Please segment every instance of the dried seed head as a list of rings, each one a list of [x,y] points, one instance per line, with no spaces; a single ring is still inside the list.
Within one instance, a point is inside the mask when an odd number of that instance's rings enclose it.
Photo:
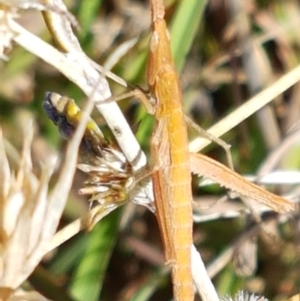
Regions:
[[[86,194],[91,195],[90,200],[90,223],[89,228],[92,229],[96,223],[109,213],[118,207],[129,201],[129,195],[128,183],[131,183],[132,174],[131,165],[126,160],[123,154],[112,148],[102,149],[102,157],[94,157],[93,160],[89,160],[92,164],[78,164],[78,168],[87,174],[89,178],[85,181],[85,185],[79,192],[82,194]]]
[[[223,297],[225,298],[221,298],[221,301],[269,301],[265,297],[253,294],[254,293],[250,293],[243,291],[238,291],[234,297],[228,296]]]
[[[13,290],[18,287],[25,281],[35,268],[45,253],[49,240],[55,233],[45,233],[44,223],[58,223],[61,214],[48,214],[55,212],[55,208],[50,207],[47,196],[48,190],[48,183],[53,167],[43,168],[39,178],[33,173],[32,168],[30,152],[33,135],[33,128],[32,123],[25,130],[25,136],[22,153],[19,159],[17,171],[11,171],[5,150],[5,142],[0,131],[0,299],[4,300],[1,292],[7,292],[7,288]]]
[[[11,47],[11,42],[13,38],[15,33],[11,30],[10,25],[10,20],[11,20],[17,17],[17,15],[16,10],[5,5],[4,4],[0,4],[0,59],[7,60],[7,58],[5,54]],[[2,1],[0,1],[0,3],[2,3]]]

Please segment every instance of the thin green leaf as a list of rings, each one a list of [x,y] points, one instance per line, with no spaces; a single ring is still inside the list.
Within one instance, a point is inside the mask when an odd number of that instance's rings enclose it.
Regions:
[[[77,266],[78,262],[82,257],[84,253],[86,244],[88,239],[87,235],[82,235],[80,236],[72,239],[72,243],[70,245],[59,252],[59,256],[57,256],[51,265],[50,269],[49,270],[54,274],[57,276],[62,275],[70,271],[75,266]]]
[[[115,211],[98,223],[91,233],[85,254],[81,262],[80,263],[76,272],[70,288],[72,294],[77,300],[90,301],[98,300],[100,294],[108,263],[114,246],[116,241],[119,217],[119,212]]]
[[[171,23],[170,31],[171,35],[171,46],[173,53],[175,64],[178,72],[180,73],[182,69],[186,59],[186,57],[191,47],[193,41],[195,37],[200,23],[203,17],[204,10],[208,1],[206,0],[192,0],[188,1],[181,1],[173,19]]]
[[[95,18],[98,13],[99,8],[102,2],[102,0],[90,0],[88,1],[80,1],[80,6],[78,12],[78,17],[80,25],[84,33],[90,30],[91,26],[94,21]]]

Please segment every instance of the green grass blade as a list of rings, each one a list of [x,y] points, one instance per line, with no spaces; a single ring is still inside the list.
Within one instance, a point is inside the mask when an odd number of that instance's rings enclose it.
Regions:
[[[208,1],[206,0],[192,0],[188,1],[181,1],[173,19],[171,23],[170,31],[171,35],[171,45],[176,67],[179,74],[180,74],[193,41],[197,33],[198,28],[201,21],[203,17],[204,10]]]
[[[90,234],[89,240],[84,258],[82,259],[76,272],[70,288],[73,296],[78,300],[87,301],[91,301],[98,300],[102,287],[103,281],[112,251],[115,244],[118,230],[119,212],[115,211],[98,223]]]
[[[96,17],[99,12],[99,8],[102,2],[102,0],[90,0],[88,1],[79,1],[80,5],[78,13],[78,17],[80,25],[84,33],[85,32],[90,31],[90,29]]]

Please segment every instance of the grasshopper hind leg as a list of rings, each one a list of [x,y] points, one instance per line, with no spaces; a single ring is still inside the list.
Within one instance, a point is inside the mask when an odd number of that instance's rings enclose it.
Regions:
[[[230,148],[232,147],[223,140],[213,135],[206,131],[192,120],[191,118],[186,115],[185,116],[185,120],[188,125],[189,126],[199,133],[199,134],[217,144],[223,148],[225,152],[228,165],[230,169],[234,170],[233,162],[231,153],[230,152]]]

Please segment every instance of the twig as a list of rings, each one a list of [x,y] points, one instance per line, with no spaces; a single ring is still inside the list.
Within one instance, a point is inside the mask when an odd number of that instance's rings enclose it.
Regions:
[[[237,125],[244,120],[253,114],[296,83],[300,80],[300,65],[291,71],[287,73],[269,87],[264,90],[249,100],[244,104],[238,108],[233,112],[225,117],[209,129],[207,131],[213,135],[219,137],[226,133]],[[190,152],[197,152],[199,151],[211,143],[212,142],[204,138],[198,138],[194,139],[189,145]]]

